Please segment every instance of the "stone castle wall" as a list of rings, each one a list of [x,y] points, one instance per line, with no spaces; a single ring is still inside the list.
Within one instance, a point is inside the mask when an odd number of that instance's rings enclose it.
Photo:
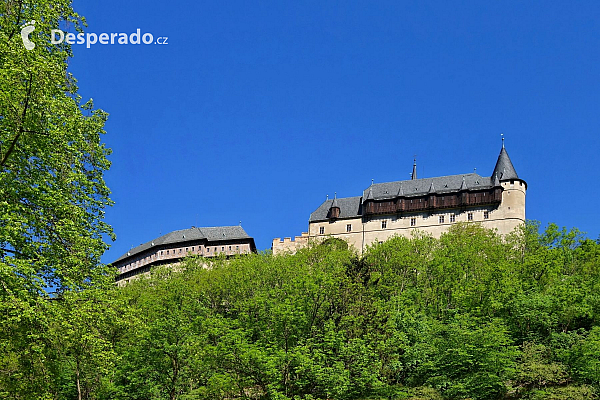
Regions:
[[[501,204],[497,206],[485,206],[471,207],[464,209],[447,209],[430,212],[405,213],[401,215],[382,215],[323,221],[309,223],[309,231],[296,238],[274,239],[272,249],[274,254],[292,253],[303,247],[307,246],[310,241],[333,237],[345,240],[361,254],[370,245],[377,242],[382,242],[396,235],[409,236],[416,230],[438,237],[457,222],[480,223],[483,227],[496,230],[503,235],[511,232],[517,227],[525,223],[525,205],[526,187],[524,182],[519,180],[501,182],[503,188]]]

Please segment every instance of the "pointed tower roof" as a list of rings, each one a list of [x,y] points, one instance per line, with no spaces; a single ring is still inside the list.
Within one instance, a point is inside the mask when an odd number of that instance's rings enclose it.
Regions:
[[[337,199],[337,192],[335,192],[333,201],[331,207],[332,208],[336,207],[339,208],[338,202]]]
[[[515,169],[512,163],[504,146],[504,140],[503,145],[497,160],[492,176],[497,174],[499,180],[519,179]]]
[[[334,195],[334,199],[333,199],[330,207],[328,213],[328,218],[333,220],[339,218],[340,216],[341,210],[338,204],[337,195],[337,191]]]
[[[416,162],[416,158],[414,158],[413,168],[411,178],[411,180],[416,180],[417,178],[417,173]]]

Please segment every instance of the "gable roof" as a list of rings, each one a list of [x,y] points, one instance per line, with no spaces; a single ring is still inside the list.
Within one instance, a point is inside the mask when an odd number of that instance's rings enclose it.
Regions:
[[[322,221],[327,220],[328,213],[334,201],[340,206],[340,218],[349,218],[362,216],[362,203],[371,200],[383,200],[404,197],[423,196],[431,194],[441,194],[465,191],[485,190],[501,186],[500,181],[516,179],[520,180],[503,144],[494,171],[490,177],[484,177],[475,173],[416,179],[416,160],[413,165],[413,172],[410,180],[406,180],[373,184],[364,190],[362,196],[327,200],[322,204],[311,214],[309,222]]]
[[[340,219],[356,217],[362,215],[361,203],[361,199],[360,195],[355,197],[337,198],[333,200],[327,200],[324,202],[310,215],[309,222],[328,220],[327,216],[330,209],[335,201],[340,209],[340,213],[339,217]]]
[[[252,239],[241,226],[226,226],[222,227],[203,227],[205,228],[195,227],[171,232],[133,248],[114,261],[117,262],[136,255],[156,246],[193,241],[198,240],[217,241],[241,239]]]

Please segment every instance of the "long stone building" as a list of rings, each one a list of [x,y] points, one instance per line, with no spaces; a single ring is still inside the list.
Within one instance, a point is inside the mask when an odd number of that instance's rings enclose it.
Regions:
[[[490,177],[483,177],[476,173],[417,179],[416,162],[413,166],[412,179],[401,181],[372,184],[359,196],[325,200],[310,216],[308,231],[294,238],[274,239],[272,245],[273,253],[293,252],[312,241],[330,237],[343,239],[362,253],[367,246],[375,242],[382,242],[395,235],[409,235],[416,229],[438,237],[456,222],[477,222],[488,228],[496,229],[500,234],[506,234],[525,222],[525,202],[527,183],[519,178],[503,143],[495,166]]]
[[[222,227],[195,227],[171,232],[131,249],[111,264],[118,270],[117,282],[126,283],[136,275],[149,272],[152,267],[160,265],[179,263],[183,257],[190,255],[197,255],[210,258],[222,255],[231,256],[256,252],[256,246],[253,238],[249,236],[241,226],[226,226]]]

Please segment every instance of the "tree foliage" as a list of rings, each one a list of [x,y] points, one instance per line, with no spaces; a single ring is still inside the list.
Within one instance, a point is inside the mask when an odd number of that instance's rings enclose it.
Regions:
[[[23,335],[35,331],[33,326],[14,336],[3,353],[4,372],[0,376],[4,398],[158,399],[466,399],[593,399],[600,388],[600,330],[597,291],[600,244],[582,237],[578,231],[560,230],[552,224],[542,233],[534,223],[505,238],[476,225],[457,225],[438,239],[418,234],[409,238],[397,237],[371,247],[361,258],[346,247],[325,243],[285,256],[262,254],[210,261],[192,256],[176,269],[159,268],[121,288],[99,289],[67,294],[61,301],[39,301],[44,319],[34,321],[39,333],[35,341]]]
[[[106,157],[111,153],[100,141],[107,113],[94,109],[92,101],[83,102],[77,91],[76,81],[67,70],[71,50],[68,44],[53,45],[49,42],[51,29],[70,27],[80,31],[86,22],[72,10],[71,0],[5,0],[0,3],[0,398],[82,398],[91,393],[101,393],[112,362],[116,359],[114,344],[106,335],[119,325],[109,307],[101,308],[107,293],[95,292],[92,288],[105,286],[112,281],[113,272],[100,264],[100,257],[107,247],[103,239],[112,236],[111,228],[103,221],[105,207],[111,204],[103,175],[110,165]],[[22,42],[21,29],[28,24],[35,27],[28,37],[36,46],[28,51]],[[52,300],[48,292],[55,292]]]
[[[100,110],[94,110],[91,100],[82,104],[74,78],[66,69],[71,50],[68,44],[50,45],[50,30],[67,24],[81,30],[84,21],[72,10],[70,0],[11,0],[0,3],[0,279],[3,296],[21,298],[28,294],[41,294],[45,288],[50,287],[57,291],[80,287],[105,275],[106,271],[98,267],[100,256],[106,248],[102,235],[111,234],[110,228],[103,220],[104,208],[111,203],[108,190],[103,179],[103,173],[110,165],[106,157],[110,152],[100,141],[107,114]],[[25,48],[20,36],[21,26],[35,20],[35,29],[29,36],[35,47],[32,51]]]

